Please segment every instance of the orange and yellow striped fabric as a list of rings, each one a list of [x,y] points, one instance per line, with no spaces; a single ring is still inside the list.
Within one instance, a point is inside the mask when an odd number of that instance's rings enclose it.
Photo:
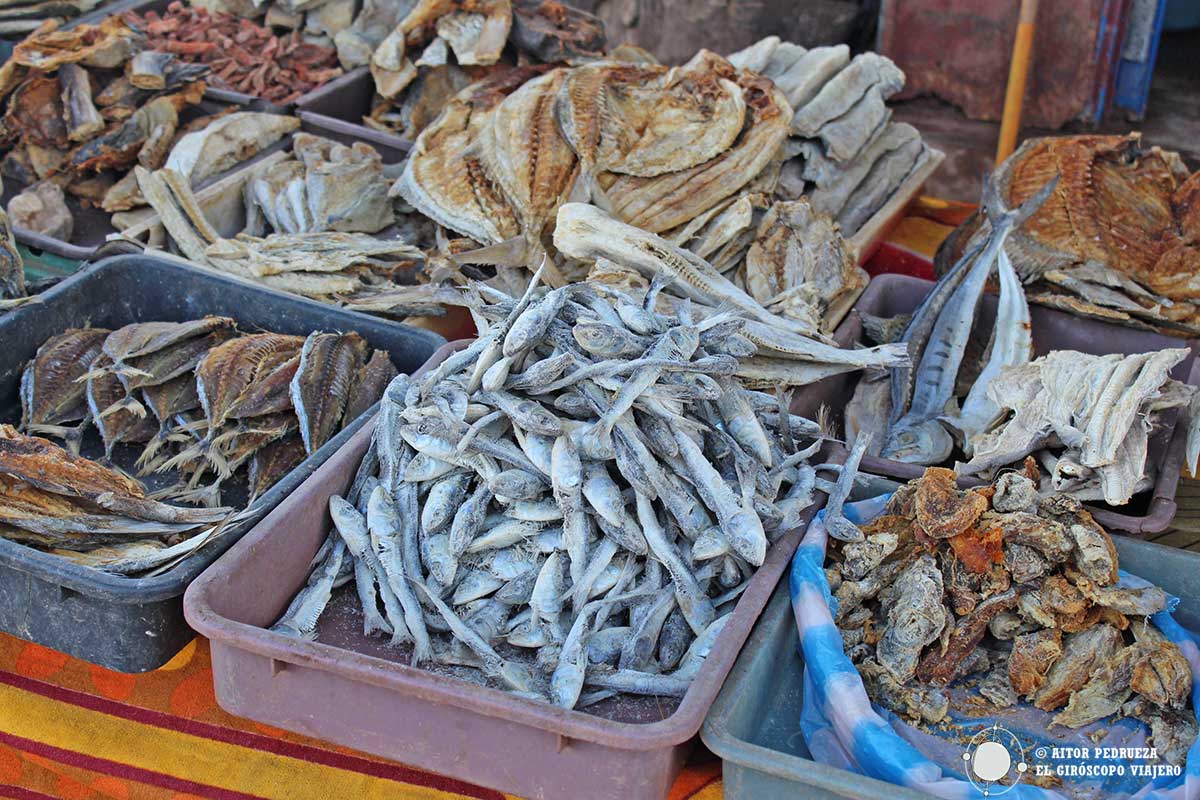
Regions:
[[[0,633],[0,796],[25,800],[59,798],[66,800],[161,800],[277,798],[300,800],[334,797],[407,800],[507,800],[499,793],[231,716],[216,706],[207,641],[197,638],[163,668],[140,676],[117,673]],[[670,800],[721,800],[719,761],[711,761],[687,769],[673,789]]]

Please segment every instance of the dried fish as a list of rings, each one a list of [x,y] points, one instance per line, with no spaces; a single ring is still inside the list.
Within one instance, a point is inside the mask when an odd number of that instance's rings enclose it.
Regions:
[[[982,491],[956,492],[950,471],[932,468],[897,494],[885,515],[870,523],[868,542],[832,550],[826,573],[839,580],[837,623],[873,700],[921,722],[941,723],[952,709],[946,695],[931,706],[923,693],[958,682],[952,704],[977,702],[970,684],[959,682],[981,666],[992,670],[978,687],[978,695],[999,708],[1015,706],[1022,698],[1042,711],[1057,711],[1052,723],[1077,728],[1108,718],[1130,716],[1147,721],[1154,736],[1167,735],[1160,718],[1182,710],[1191,691],[1191,670],[1182,652],[1148,618],[1165,607],[1166,597],[1158,588],[1130,577],[1130,585],[1116,587],[1117,561],[1109,536],[1071,499],[1054,494],[1037,503],[1019,499],[1021,482],[1034,484],[1023,474]],[[1030,553],[1038,564],[1037,572],[1019,577],[1017,560],[1027,563]],[[883,616],[888,624],[880,637],[872,629]],[[947,537],[945,521],[953,519],[958,533]],[[1133,626],[1123,612],[1146,619]],[[1008,655],[996,661],[997,648]]]
[[[713,360],[700,345],[702,324],[647,310],[661,286],[635,296],[589,283],[542,290],[536,283],[519,301],[487,287],[477,287],[470,300],[482,338],[416,383],[398,377],[384,394],[373,442],[379,457],[379,483],[372,497],[382,519],[389,504],[414,524],[403,571],[423,600],[420,618],[428,624],[434,655],[476,668],[513,691],[546,695],[544,684],[530,684],[524,671],[535,666],[550,676],[549,696],[563,707],[578,707],[586,684],[630,692],[676,696],[683,693],[711,648],[749,571],[763,562],[770,538],[787,515],[774,509],[791,490],[806,455],[796,455],[777,481],[765,477],[778,456],[771,443],[776,427],[736,390],[709,427],[699,399],[687,392],[660,394],[706,376]],[[555,411],[554,396],[564,390],[579,393],[581,404],[570,416]],[[430,622],[439,618],[473,655],[454,649]],[[811,487],[793,498],[796,516],[815,500]],[[612,657],[590,658],[590,644],[609,640]],[[478,629],[470,621],[486,606],[497,619]],[[412,608],[385,621],[413,629]],[[494,649],[497,638],[528,655]],[[703,532],[716,541],[706,552],[697,537]],[[817,431],[813,424],[794,423],[796,431]],[[613,642],[612,628],[629,632]],[[599,666],[611,660],[617,671]]]

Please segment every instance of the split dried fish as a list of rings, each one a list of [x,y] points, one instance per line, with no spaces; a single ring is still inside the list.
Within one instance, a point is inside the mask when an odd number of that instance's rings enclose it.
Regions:
[[[66,459],[60,468],[99,472],[107,468],[77,457],[84,432],[90,425],[99,433],[107,465],[125,445],[143,446],[134,466],[143,474],[173,473],[177,482],[152,496],[217,508],[223,483],[245,466],[251,505],[229,523],[242,524],[259,513],[253,502],[327,440],[374,404],[396,372],[385,352],[371,352],[358,334],[312,334],[307,338],[266,333],[239,335],[231,318],[211,317],[196,321],[135,323],[112,332],[102,329],[72,329],[44,343],[24,369],[21,383],[22,429],[62,438],[70,454],[40,439],[21,439],[41,447],[47,460]],[[162,547],[165,536],[194,531],[200,523],[220,523],[233,512],[166,506],[146,497],[143,485],[117,472],[121,493],[72,483],[82,510],[54,512],[55,522],[36,523],[38,498],[9,492],[9,507],[0,502],[0,525],[11,538],[51,551],[101,551],[83,560],[126,575],[167,568],[225,528],[209,529],[204,536]],[[26,476],[14,467],[0,472],[25,480],[39,491],[64,494],[67,483],[43,480],[54,472],[45,466]],[[109,550],[117,535],[135,538],[143,548]],[[143,533],[160,539],[142,541]]]
[[[794,485],[815,445],[806,451],[783,450],[775,428],[748,391],[730,381],[720,403],[695,397],[687,388],[706,377],[722,334],[701,322],[651,310],[654,296],[626,294],[599,285],[576,284],[544,291],[538,287],[541,271],[520,300],[481,285],[468,292],[481,337],[419,381],[398,376],[384,393],[369,459],[363,462],[356,485],[373,485],[363,518],[347,499],[331,497],[331,512],[353,555],[367,634],[392,632],[392,643],[413,643],[413,661],[475,666],[483,680],[572,709],[590,689],[681,697],[722,629],[732,604],[788,518],[780,506],[795,493],[797,515],[817,499],[812,491]],[[615,629],[628,634],[611,643],[613,668],[589,655]],[[790,427],[808,439],[819,430],[813,422],[788,417]],[[564,393],[578,393],[582,403],[568,411],[554,401]],[[296,628],[291,610],[274,627],[283,632]],[[402,600],[405,585],[415,588],[415,602]],[[391,605],[385,586],[402,599]]]

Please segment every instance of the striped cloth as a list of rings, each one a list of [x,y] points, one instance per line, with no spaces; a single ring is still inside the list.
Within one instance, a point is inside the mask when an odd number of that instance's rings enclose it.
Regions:
[[[913,730],[889,712],[873,707],[853,662],[847,657],[832,614],[836,607],[824,570],[827,535],[822,510],[808,530],[794,558],[788,581],[799,637],[799,647],[805,663],[804,698],[800,727],[814,759],[823,763],[950,800],[982,797],[981,789],[956,772],[944,769],[899,733]],[[1185,772],[1180,776],[1159,778],[1150,783],[1124,781],[1115,789],[1108,783],[1101,796],[1175,800],[1200,798],[1200,741],[1189,750]],[[1167,610],[1153,616],[1153,623],[1180,648],[1190,662],[1193,675],[1192,706],[1200,709],[1200,638],[1180,626]],[[1022,800],[1047,800],[1067,795],[1023,782],[1012,787],[994,786],[990,794]],[[857,523],[868,521],[882,513],[887,495],[847,506],[846,517]],[[1029,740],[1038,734],[1022,728],[1021,733],[1026,752],[1037,752],[1037,744],[1063,744],[1044,731],[1045,740]],[[1146,585],[1145,581],[1123,573],[1122,580],[1131,585]],[[981,730],[993,721],[974,718]],[[945,732],[947,739],[956,739],[956,732]],[[1112,763],[1097,759],[1083,763]],[[995,720],[1003,725],[1006,720],[1002,715]]]
[[[0,797],[77,800],[163,800],[276,798],[294,800],[337,798],[405,800],[507,800],[503,794],[232,716],[217,707],[207,641],[197,638],[163,668],[140,676],[116,673],[0,633]],[[720,763],[710,759],[687,768],[675,786],[670,800],[721,800]]]

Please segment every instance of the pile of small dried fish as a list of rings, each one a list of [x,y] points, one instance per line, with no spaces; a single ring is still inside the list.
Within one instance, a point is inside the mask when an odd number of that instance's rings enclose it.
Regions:
[[[185,179],[169,168],[153,173],[139,169],[137,174],[141,190],[179,250],[192,261],[280,290],[360,311],[399,318],[415,315],[434,316],[445,313],[444,305],[461,303],[460,292],[432,284],[420,286],[403,285],[423,252],[399,239],[385,240],[361,233],[347,233],[331,230],[301,233],[270,233],[263,237],[241,234],[232,239],[223,238],[209,222]],[[346,157],[323,161],[326,148],[319,139],[310,152],[318,167],[309,173],[301,162],[288,162],[297,173],[284,197],[265,196],[262,206],[253,196],[246,199],[249,213],[263,216],[252,229],[261,231],[271,212],[276,216],[271,225],[322,218],[337,225],[339,220],[365,220],[378,211],[358,204],[372,195],[348,196],[327,177],[344,172],[370,186],[374,162],[357,148],[340,148]],[[247,183],[253,192],[261,175]]]
[[[1131,326],[1194,334],[1200,331],[1200,246],[1200,172],[1191,174],[1177,153],[1144,146],[1138,133],[1123,136],[1080,135],[1027,140],[996,172],[1001,198],[1013,204],[1022,202],[1052,176],[1061,175],[1056,191],[1040,210],[1010,236],[1005,249],[1025,283],[1031,284],[1030,301],[1074,313]],[[973,216],[945,241],[936,258],[941,273],[981,236],[979,215]]]
[[[1005,474],[990,488],[958,491],[953,471],[933,467],[894,494],[884,514],[833,549],[826,572],[837,603],[836,619],[847,654],[856,664],[872,700],[902,716],[926,724],[943,723],[951,705],[985,702],[993,712],[1025,701],[1043,712],[1059,712],[1044,723],[1078,729],[1116,717],[1132,717],[1146,723],[1160,758],[1181,766],[1198,733],[1194,713],[1188,709],[1193,677],[1186,657],[1147,617],[1166,608],[1168,596],[1156,586],[1119,578],[1117,553],[1107,533],[1071,497],[1038,495],[1035,469]]]
[[[311,333],[307,338],[270,333],[241,334],[230,318],[210,317],[195,321],[134,323],[114,331],[96,328],[70,329],[44,343],[23,371],[21,385],[23,431],[59,436],[76,453],[86,427],[94,426],[102,439],[105,462],[112,460],[115,448],[122,443],[143,447],[136,463],[142,475],[179,469],[179,483],[162,496],[216,505],[222,485],[241,466],[247,466],[250,500],[256,498],[375,402],[396,372],[385,351],[369,353],[365,341],[355,333]]]
[[[171,3],[163,15],[151,10],[142,15],[125,11],[124,18],[133,28],[144,32],[153,50],[176,55],[182,60],[211,66],[213,85],[256,96],[278,104],[291,103],[306,93],[342,74],[332,47],[309,41],[297,30],[289,35],[277,37],[270,28],[258,25],[248,19],[221,12],[211,13],[203,8],[188,7],[177,1]]]
[[[71,453],[45,439],[23,435],[10,425],[0,425],[0,536],[51,552],[89,566],[104,567],[123,563],[130,574],[172,557],[172,550],[202,537],[196,535],[227,519],[235,510],[228,508],[195,509],[170,505],[148,498],[141,484],[117,471]]]
[[[681,300],[672,316],[656,311],[660,282],[641,294],[626,293],[587,283],[542,292],[533,287],[518,301],[480,284],[471,291],[480,338],[417,382],[398,377],[385,393],[373,441],[348,497],[332,496],[329,507],[336,529],[315,560],[311,577],[272,630],[312,638],[333,588],[353,576],[362,605],[365,635],[382,634],[412,646],[411,663],[463,665],[502,688],[574,709],[619,693],[682,696],[772,541],[800,522],[820,482],[808,461],[820,448],[818,424],[788,413],[782,399],[741,388],[734,379],[748,324],[728,312],[697,320]]]
[[[102,0],[11,0],[0,7],[0,37],[9,38],[18,38],[50,26],[57,27],[70,19],[89,12],[99,5]]]
[[[507,80],[518,66],[567,62],[577,63],[602,57],[606,48],[603,24],[597,17],[553,0],[520,0],[516,2],[472,3],[425,0],[415,3],[387,3],[380,0],[368,0],[352,25],[336,37],[340,61],[347,69],[369,63],[377,94],[370,114],[364,117],[364,124],[414,140],[452,98],[470,84],[489,77]],[[511,45],[512,58],[505,54],[505,44]],[[643,53],[638,56],[652,63],[652,57]]]

